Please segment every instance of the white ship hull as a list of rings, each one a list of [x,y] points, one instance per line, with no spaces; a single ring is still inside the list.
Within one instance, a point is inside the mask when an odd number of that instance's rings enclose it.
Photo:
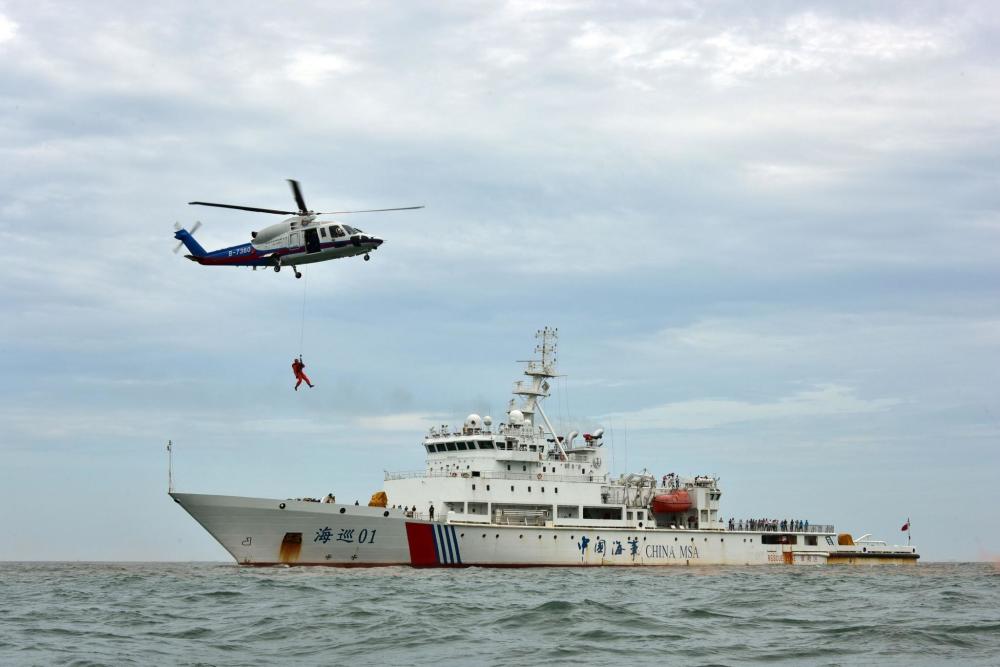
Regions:
[[[437,522],[408,518],[401,510],[298,501],[180,493],[170,494],[243,566],[301,565],[347,567],[398,566],[433,567],[640,566],[821,564],[839,561],[836,536],[830,533],[801,533],[800,544],[766,544],[767,534],[757,531],[645,529],[571,526],[504,526],[458,522]],[[895,554],[900,562],[916,562],[916,552]],[[812,537],[818,545],[803,544]]]

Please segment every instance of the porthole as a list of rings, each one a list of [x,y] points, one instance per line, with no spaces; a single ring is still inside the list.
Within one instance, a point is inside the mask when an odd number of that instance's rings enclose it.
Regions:
[[[554,540],[557,539],[558,536],[554,534],[553,537]]]
[[[341,514],[344,514],[346,512],[346,508],[343,508],[343,507],[339,510]]]
[[[523,537],[523,534],[519,534],[519,539],[523,539],[524,535]]]
[[[495,537],[497,539],[501,536],[498,534],[496,534]]]
[[[464,538],[464,533],[461,533],[460,536],[462,538]]]
[[[542,535],[538,535],[538,539],[542,539]]]
[[[482,535],[482,538],[486,538],[486,534],[484,532]]]
[[[512,484],[510,488],[512,492],[514,491],[514,487]]]
[[[384,511],[383,514],[384,517],[388,517],[389,515],[389,511]]]

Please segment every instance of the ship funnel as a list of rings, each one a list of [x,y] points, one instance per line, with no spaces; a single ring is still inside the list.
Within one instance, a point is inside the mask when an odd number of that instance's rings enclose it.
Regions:
[[[565,439],[566,448],[572,448],[574,439],[579,436],[579,432],[574,430],[567,435]]]
[[[595,439],[599,439],[603,436],[604,432],[604,428],[599,428],[591,435]]]

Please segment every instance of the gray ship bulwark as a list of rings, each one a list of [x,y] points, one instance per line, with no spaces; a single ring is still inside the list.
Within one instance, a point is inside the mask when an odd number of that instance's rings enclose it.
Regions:
[[[299,501],[171,492],[171,496],[229,552],[236,562],[245,565],[322,565],[341,566],[410,565],[412,561],[406,533],[405,519],[402,510]]]

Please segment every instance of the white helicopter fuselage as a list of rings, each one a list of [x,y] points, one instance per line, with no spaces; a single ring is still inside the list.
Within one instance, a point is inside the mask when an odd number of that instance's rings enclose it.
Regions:
[[[368,260],[368,254],[376,249],[383,243],[382,239],[370,236],[351,226],[334,221],[320,221],[311,216],[295,216],[253,233],[252,242],[208,252],[201,249],[186,230],[179,230],[176,237],[188,246],[192,253],[186,257],[203,265],[218,265],[263,267],[270,266],[278,270],[283,266],[295,267],[300,265],[359,255],[364,255]]]
[[[366,254],[377,248],[383,241],[348,225],[334,221],[317,220],[307,217],[295,216],[256,232],[250,244],[257,256],[278,256],[282,265],[292,266]]]

